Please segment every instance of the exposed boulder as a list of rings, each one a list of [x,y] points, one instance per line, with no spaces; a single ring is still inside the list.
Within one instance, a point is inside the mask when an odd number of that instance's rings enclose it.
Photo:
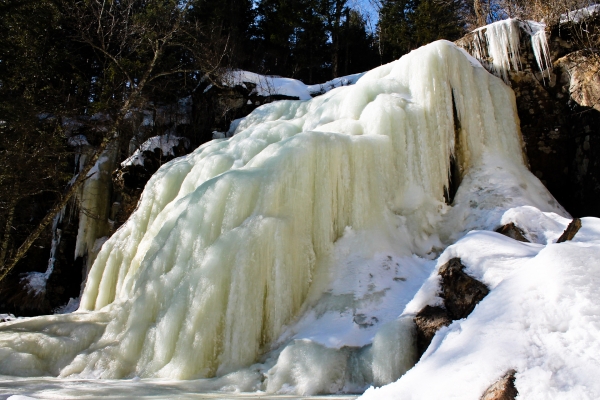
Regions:
[[[448,314],[447,310],[441,307],[427,306],[417,314],[414,320],[416,325],[416,330],[417,336],[416,341],[418,354],[422,355],[426,350],[430,344],[436,332],[441,328],[449,325],[452,321]]]
[[[189,152],[189,139],[180,137],[156,136],[148,140],[130,157],[122,163],[118,169],[113,172],[113,185],[115,189],[114,200],[110,218],[113,223],[113,232],[124,223],[135,209],[145,186],[152,175],[165,163]]]
[[[213,132],[228,132],[231,123],[235,120],[246,116],[259,106],[278,100],[297,100],[297,97],[275,94],[264,96],[255,90],[256,84],[249,82],[241,82],[232,86],[217,87],[212,85],[202,86],[192,95],[193,101],[193,108],[192,112],[195,137],[191,139],[196,146],[213,139]]]
[[[464,266],[459,258],[453,258],[440,268],[439,273],[442,283],[442,289],[441,296],[444,300],[444,304],[451,319],[454,320],[465,318],[470,314],[478,303],[489,293],[489,289],[485,285],[464,272]]]
[[[437,307],[427,306],[417,314],[414,320],[416,325],[417,345],[418,354],[422,355],[430,344],[436,332],[444,326],[447,326],[454,320],[465,318],[470,314],[478,303],[489,293],[489,289],[484,284],[473,278],[464,272],[464,266],[459,258],[454,258],[450,260],[439,269],[439,273],[441,280],[441,296],[444,300],[444,307]]]
[[[503,377],[488,388],[484,393],[481,398],[481,400],[515,400],[518,394],[515,384],[515,370],[509,370]]]
[[[524,231],[517,226],[513,222],[502,226],[495,231],[499,233],[518,241],[525,242],[530,242],[525,236]]]

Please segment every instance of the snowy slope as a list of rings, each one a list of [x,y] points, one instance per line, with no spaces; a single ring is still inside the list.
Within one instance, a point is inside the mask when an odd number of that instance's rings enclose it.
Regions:
[[[321,84],[307,85],[296,79],[273,76],[262,75],[248,71],[238,70],[234,70],[225,75],[222,83],[231,87],[239,85],[245,87],[247,82],[256,85],[252,93],[264,97],[276,95],[280,95],[292,97],[296,97],[301,100],[309,100],[314,96],[323,94],[335,88],[354,84],[365,73],[359,73],[337,78]]]
[[[573,241],[559,244],[554,243],[570,221],[553,213],[543,213],[532,207],[520,207],[506,212],[504,221],[516,223],[539,243],[522,243],[493,232],[475,231],[447,249],[437,261],[438,268],[453,257],[460,257],[470,275],[485,283],[492,290],[468,317],[440,330],[418,364],[397,382],[379,389],[369,389],[362,399],[479,399],[485,389],[511,369],[516,369],[516,386],[521,399],[596,399],[600,397],[600,310],[597,292],[600,282],[600,220],[595,218],[583,218],[582,227]],[[403,315],[413,315],[427,304],[435,304],[438,283],[437,268],[412,302],[406,308]]]

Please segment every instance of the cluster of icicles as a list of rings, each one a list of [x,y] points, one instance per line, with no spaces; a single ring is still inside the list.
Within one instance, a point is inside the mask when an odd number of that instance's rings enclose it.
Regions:
[[[479,28],[473,32],[472,41],[466,46],[468,51],[481,62],[489,65],[491,71],[508,83],[508,74],[511,70],[518,71],[522,68],[520,54],[521,34],[525,33],[531,35],[531,44],[537,64],[544,77],[548,76],[552,67],[544,24],[532,21],[523,21],[515,19],[504,20]]]
[[[325,350],[303,350],[307,342],[282,342],[280,336],[328,286],[337,241],[348,232],[377,232],[405,254],[426,254],[441,243],[435,237],[442,214],[448,210],[444,197],[450,174],[450,159],[455,159],[463,176],[481,168],[491,155],[527,175],[514,98],[511,89],[450,42],[438,41],[415,51],[401,59],[368,72],[353,86],[335,89],[310,101],[282,101],[262,106],[242,121],[230,140],[215,140],[165,165],[149,180],[135,214],[103,245],[90,272],[78,312],[14,322],[0,326],[0,375],[121,378],[136,377],[183,379],[220,377],[270,358],[276,366],[252,388],[274,391],[297,384],[301,370],[283,367],[287,356],[314,357],[306,363],[316,370],[333,359]],[[398,344],[398,335],[388,335],[399,351],[385,351],[386,345],[354,358],[365,382],[383,384],[395,379],[415,362],[410,343]],[[328,391],[341,387],[326,385],[313,390]],[[320,368],[325,380],[327,368]]]

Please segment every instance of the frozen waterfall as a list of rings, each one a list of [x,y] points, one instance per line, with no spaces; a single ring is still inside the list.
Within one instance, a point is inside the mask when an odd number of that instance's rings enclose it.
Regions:
[[[373,383],[380,385],[395,380],[416,362],[412,344],[412,321],[397,319],[434,267],[432,260],[443,248],[472,229],[493,229],[507,208],[528,204],[547,212],[562,210],[525,165],[514,96],[510,88],[450,42],[439,41],[417,50],[399,60],[366,73],[354,86],[340,87],[312,100],[275,102],[258,108],[238,125],[232,138],[211,141],[190,154],[163,165],[147,184],[136,212],[104,245],[92,266],[78,312],[69,315],[46,316],[0,325],[0,373],[4,375],[115,378],[138,377],[184,379],[232,376],[226,383],[253,381],[240,389],[310,393],[361,390]],[[448,205],[443,198],[451,176],[463,180],[453,204]],[[453,157],[459,167],[452,173],[450,166]]]

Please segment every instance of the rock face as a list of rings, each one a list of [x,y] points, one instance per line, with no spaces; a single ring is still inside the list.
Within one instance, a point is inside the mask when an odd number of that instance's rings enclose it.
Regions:
[[[557,200],[574,216],[600,216],[600,74],[600,56],[589,49],[598,48],[597,37],[600,18],[596,17],[577,24],[573,23],[563,24],[546,32],[553,69],[542,74],[537,64],[531,42],[531,34],[522,29],[520,33],[519,60],[519,71],[512,70],[508,72],[509,82],[515,92],[522,133],[531,170],[546,186]],[[475,35],[471,33],[455,43],[469,50]]]
[[[444,307],[437,307],[427,306],[417,314],[414,320],[416,325],[417,339],[417,348],[419,355],[423,354],[431,342],[436,332],[444,326],[447,326],[454,320],[465,318],[470,314],[478,303],[489,293],[489,289],[485,285],[464,272],[464,266],[459,258],[453,258],[445,264],[439,269],[439,273],[441,280],[441,296],[444,300]]]
[[[140,198],[143,190],[150,177],[164,164],[175,158],[185,155],[189,152],[189,141],[183,140],[178,140],[174,146],[170,147],[168,152],[164,152],[159,146],[151,150],[144,150],[138,157],[141,163],[133,163],[120,167],[113,172],[112,178],[114,191],[113,198],[113,205],[110,217],[113,232],[124,223],[135,209]]]
[[[488,388],[484,393],[481,398],[481,400],[515,400],[518,394],[518,392],[515,386],[515,370],[510,370],[499,380]]]
[[[452,321],[448,314],[447,310],[441,307],[427,306],[417,314],[415,318],[417,337],[417,350],[419,355],[422,355],[426,350],[430,344],[436,332],[443,327],[449,325]]]

